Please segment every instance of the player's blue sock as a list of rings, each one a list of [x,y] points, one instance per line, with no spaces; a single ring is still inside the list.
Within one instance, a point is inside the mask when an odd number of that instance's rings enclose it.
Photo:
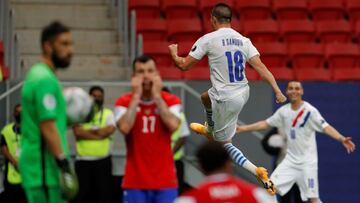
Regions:
[[[256,175],[256,169],[257,167],[246,158],[240,150],[231,143],[227,143],[223,145],[225,146],[224,147],[229,154],[232,159],[236,164],[241,166],[249,171],[255,175]]]
[[[214,125],[214,123],[212,119],[212,109],[206,109],[205,112],[206,112],[206,116],[208,127],[208,131],[211,132],[212,132]]]

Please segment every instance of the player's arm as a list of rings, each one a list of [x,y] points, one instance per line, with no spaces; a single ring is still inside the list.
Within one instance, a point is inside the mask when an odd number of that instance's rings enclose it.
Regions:
[[[13,165],[17,168],[17,162],[15,158],[11,155],[8,149],[6,141],[4,136],[2,134],[1,136],[1,142],[0,140],[1,146],[1,151],[5,158],[6,159]]]
[[[271,127],[265,120],[261,120],[263,121],[259,121],[255,123],[247,125],[237,126],[236,131],[236,133],[250,132],[254,131],[258,131],[265,130]]]
[[[356,147],[354,143],[352,142],[351,137],[345,137],[336,130],[333,126],[329,125],[323,129],[324,133],[331,137],[332,138],[342,143],[343,145],[346,149],[348,153],[354,152],[354,151]]]
[[[125,114],[117,121],[117,125],[120,131],[123,135],[127,135],[130,132],[134,125],[136,117],[136,110],[140,102],[140,95],[133,95],[128,108],[126,110]]]
[[[79,140],[83,139],[88,140],[98,140],[103,138],[99,136],[98,136],[95,131],[96,130],[88,129],[88,130],[83,128],[82,126],[78,125],[73,127],[73,132],[75,136],[76,139]]]
[[[182,57],[178,56],[178,45],[176,44],[172,44],[170,45],[169,46],[169,50],[172,58],[176,66],[180,69],[184,71],[188,70],[195,64],[200,60],[198,60],[189,55],[185,57]]]
[[[106,138],[110,136],[114,133],[116,129],[115,128],[115,122],[114,115],[111,113],[106,119],[106,127],[101,128],[97,130],[95,130],[95,133],[99,136],[103,138]]]
[[[175,154],[178,150],[182,148],[182,147],[186,142],[186,137],[182,137],[177,140],[173,149],[173,153]]]
[[[40,123],[40,128],[41,134],[48,148],[53,155],[58,159],[63,159],[64,157],[63,151],[61,145],[59,133],[57,127],[56,129],[55,121],[53,120],[47,120]]]
[[[270,85],[275,93],[277,103],[282,103],[286,101],[286,98],[282,93],[278,85],[277,84],[275,79],[273,75],[272,74],[262,62],[259,55],[257,55],[252,57],[248,60],[248,61],[251,66],[259,73],[263,80],[270,84]]]
[[[160,76],[156,76],[153,78],[152,95],[154,100],[158,109],[159,109],[159,114],[162,121],[169,130],[169,131],[173,132],[177,130],[180,125],[181,121],[180,118],[170,111],[169,107],[163,99],[161,95],[162,86],[162,82]]]

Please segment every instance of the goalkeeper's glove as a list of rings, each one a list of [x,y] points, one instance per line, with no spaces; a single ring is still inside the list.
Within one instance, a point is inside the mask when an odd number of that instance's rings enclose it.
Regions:
[[[68,160],[64,158],[60,159],[57,159],[57,164],[60,169],[60,187],[62,194],[63,197],[69,200],[74,198],[78,191],[78,181],[75,172],[70,168],[70,164]]]

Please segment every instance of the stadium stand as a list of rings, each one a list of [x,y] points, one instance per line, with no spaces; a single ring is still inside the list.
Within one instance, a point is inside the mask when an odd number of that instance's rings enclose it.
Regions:
[[[159,70],[161,76],[166,79],[171,80],[179,80],[183,79],[183,72],[175,67],[171,66],[158,66],[158,72]]]
[[[315,26],[313,22],[306,19],[304,20],[285,20],[280,22],[280,30],[283,40],[288,43],[297,42],[311,42],[315,41],[316,37],[315,32]]]
[[[341,0],[330,0],[332,1],[326,0],[312,0],[310,1],[309,2],[309,8],[312,14],[312,18],[316,21],[327,20],[339,20],[344,18],[345,13],[345,9],[343,5],[343,1]]]
[[[193,42],[185,42],[178,45],[178,52],[179,56],[181,56],[186,57],[189,53],[193,45]],[[194,67],[203,66],[208,66],[208,64],[207,57],[204,57],[203,59],[198,62],[198,63],[194,65]]]
[[[276,67],[285,67],[287,64],[287,54],[286,45],[283,43],[273,43],[269,42],[267,43],[256,43],[254,44],[255,46],[261,54],[261,59],[267,67],[271,68]]]
[[[360,69],[359,67],[357,68],[344,68],[334,69],[332,73],[333,75],[333,79],[336,81],[356,81],[356,80],[359,81],[360,79]]]
[[[4,64],[4,45],[2,41],[0,41],[0,65],[3,66]]]
[[[246,77],[248,80],[260,80],[260,76],[254,69],[250,67],[246,67],[246,73],[245,71]]]
[[[182,1],[176,0],[166,0],[164,1],[163,2],[163,7],[162,7],[167,19],[189,18],[193,18],[197,17],[197,10],[198,12],[197,4],[196,0],[180,0]]]
[[[282,20],[298,20],[307,19],[309,14],[308,15],[307,2],[306,0],[275,0],[277,1],[273,1],[273,7],[274,11],[276,14],[277,19]]]
[[[353,44],[349,43],[330,43],[332,44],[327,44],[325,48],[325,54],[330,68],[354,67],[356,67],[358,62],[359,54],[359,49],[358,45]]]
[[[359,21],[360,19],[360,1],[356,0],[347,0],[346,3],[346,7],[349,18],[353,25],[356,21]]]
[[[194,19],[181,19],[167,20],[168,32],[168,37],[169,41],[177,43],[191,41],[189,42],[194,42],[199,38],[201,37],[203,32],[201,23],[200,19],[196,18],[192,18]]]
[[[294,68],[302,68],[300,69],[311,67],[311,68],[316,67],[323,67],[324,61],[324,49],[323,45],[314,43],[293,43],[288,46],[288,53],[289,53],[292,60],[292,64]]]
[[[271,68],[270,71],[271,71],[273,75],[275,75],[277,80],[283,80],[288,81],[293,80],[295,79],[294,74],[294,73],[293,69],[285,67],[281,67],[279,68]]]
[[[168,66],[172,65],[172,61],[168,51],[168,42],[164,41],[145,41],[143,45],[143,51],[149,55],[153,57],[156,62],[158,66]]]
[[[202,67],[195,67],[188,71],[184,72],[184,79],[187,80],[210,80],[210,70],[207,65]]]
[[[250,0],[252,1],[246,0],[236,0],[235,10],[239,12],[239,16],[241,20],[248,21],[246,20],[261,19],[268,19],[272,17],[271,5],[269,0]]]
[[[328,69],[322,68],[309,68],[305,69],[295,69],[294,72],[295,70],[296,79],[302,81],[331,81],[331,73]]]
[[[278,41],[279,36],[279,29],[278,24],[276,21],[272,20],[248,20],[244,22],[243,27],[244,31],[244,35],[250,38],[254,43],[259,42],[271,42]]]
[[[218,3],[225,3],[231,7],[234,8],[234,0],[199,0],[199,10],[204,19],[209,19],[211,14],[211,11],[214,5],[216,5]]]
[[[143,38],[144,41],[153,40],[159,40],[166,41],[167,39],[167,25],[165,20],[160,18],[154,19],[150,19],[138,19],[136,23],[136,27],[137,31],[138,34],[142,34]]]
[[[129,1],[129,10],[135,10],[137,15],[135,16],[138,18],[159,18],[160,16],[161,7],[160,6],[160,0],[133,0]]]
[[[321,42],[329,43],[330,42],[351,42],[352,38],[351,33],[351,28],[350,23],[344,20],[327,20],[325,21],[317,22],[316,25],[316,31]]]

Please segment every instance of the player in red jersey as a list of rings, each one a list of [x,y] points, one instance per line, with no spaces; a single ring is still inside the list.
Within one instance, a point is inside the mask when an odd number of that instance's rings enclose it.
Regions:
[[[124,195],[124,202],[131,203],[166,203],[171,202],[177,197],[177,181],[171,145],[171,134],[180,126],[180,115],[181,107],[179,98],[169,93],[162,91],[162,82],[157,70],[154,60],[148,56],[144,55],[134,59],[133,66],[132,91],[118,98],[115,105],[115,115],[118,128],[125,137],[127,152],[125,174],[123,181]]]
[[[207,176],[204,182],[200,184],[197,188],[188,192],[176,199],[174,203],[271,203],[276,202],[275,198],[270,196],[265,190],[245,182],[232,176],[232,162],[225,148],[219,142],[206,142],[198,151],[197,156],[202,169]]]

